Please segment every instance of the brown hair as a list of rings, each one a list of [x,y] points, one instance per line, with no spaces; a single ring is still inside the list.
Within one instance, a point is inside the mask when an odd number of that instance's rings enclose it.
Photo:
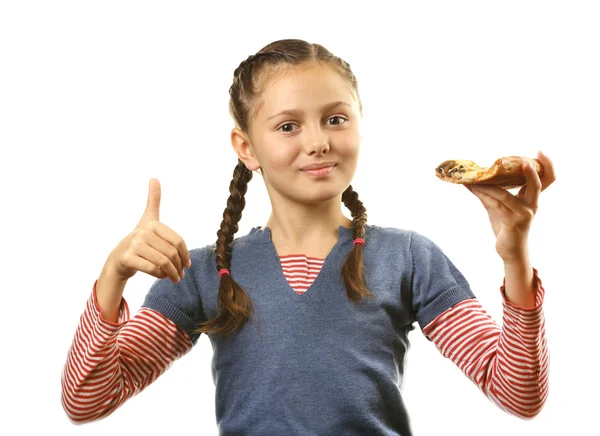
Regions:
[[[251,121],[256,115],[260,106],[258,100],[264,87],[270,80],[294,67],[315,63],[322,63],[331,67],[345,78],[358,101],[362,116],[362,105],[358,92],[358,83],[348,63],[331,53],[321,45],[296,39],[283,39],[269,44],[242,62],[234,72],[233,83],[229,90],[230,97],[229,110],[237,128],[246,133],[250,133]],[[244,325],[253,312],[253,305],[243,288],[228,274],[223,274],[220,279],[219,292],[219,313],[212,319],[201,324],[194,332],[229,335]],[[216,271],[226,268],[231,272],[232,244],[245,204],[245,195],[248,183],[252,178],[252,173],[239,158],[229,189],[231,194],[228,199],[216,242]],[[348,296],[354,303],[367,296],[374,297],[368,290],[363,279],[363,245],[356,243],[349,254],[341,272]],[[353,238],[365,238],[366,210],[350,184],[342,195],[342,201],[350,211],[353,218]]]

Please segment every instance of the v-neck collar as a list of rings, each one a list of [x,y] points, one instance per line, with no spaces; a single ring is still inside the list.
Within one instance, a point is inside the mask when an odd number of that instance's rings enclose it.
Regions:
[[[267,242],[272,244],[272,237],[271,230],[268,226],[263,228],[260,226],[256,226],[251,229],[247,236],[249,241],[263,242]],[[353,233],[353,228],[340,225],[338,228],[338,243],[343,239],[347,239],[351,237]]]
[[[291,299],[298,302],[305,302],[309,299],[315,298],[319,299],[324,296],[318,294],[327,291],[323,286],[319,292],[315,292],[313,288],[320,286],[322,281],[328,279],[330,280],[338,278],[344,259],[340,260],[340,251],[349,253],[352,247],[353,228],[339,225],[338,228],[338,239],[335,244],[325,258],[319,272],[307,290],[301,295],[296,292],[285,277],[282,270],[281,261],[272,240],[271,228],[267,227],[262,228],[261,226],[253,227],[247,235],[247,240],[253,242],[264,243],[268,249],[268,254],[270,259],[277,263],[277,272],[274,278],[274,286],[277,288],[283,288]],[[335,277],[331,276],[335,271]]]

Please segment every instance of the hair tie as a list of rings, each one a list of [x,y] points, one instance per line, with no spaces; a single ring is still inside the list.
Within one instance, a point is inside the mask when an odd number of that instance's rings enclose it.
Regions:
[[[218,272],[220,278],[221,278],[223,274],[229,274],[230,276],[230,273],[228,269],[224,268],[220,270],[219,273]]]
[[[364,246],[365,244],[365,243],[364,239],[360,238],[356,238],[353,243],[353,245],[357,245],[355,244],[359,243]]]

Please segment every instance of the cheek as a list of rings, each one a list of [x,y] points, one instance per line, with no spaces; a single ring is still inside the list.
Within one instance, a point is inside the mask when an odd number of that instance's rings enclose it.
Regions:
[[[348,159],[356,159],[358,155],[360,148],[360,138],[353,137],[348,138],[343,142],[340,145],[339,149],[339,153],[343,156]]]
[[[267,156],[266,155],[263,159],[268,166],[281,171],[285,170],[289,168],[293,168],[295,164],[297,156],[297,152],[293,147],[289,146],[285,147],[280,144],[273,144]]]

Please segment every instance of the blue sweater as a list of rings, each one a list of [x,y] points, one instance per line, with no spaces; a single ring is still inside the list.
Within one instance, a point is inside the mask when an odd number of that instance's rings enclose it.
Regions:
[[[437,245],[417,232],[366,224],[364,253],[365,284],[377,298],[366,298],[357,304],[349,300],[339,272],[353,246],[352,229],[339,226],[338,240],[326,258],[318,275],[304,295],[298,295],[285,279],[269,228],[254,227],[249,233],[233,240],[231,275],[244,288],[255,308],[255,315],[242,328],[226,339],[208,335],[213,347],[212,374],[216,391],[215,411],[220,436],[310,435],[411,435],[409,420],[400,389],[404,373],[404,359],[409,346],[408,335],[417,321],[421,328],[454,304],[474,296],[467,281]],[[170,278],[155,280],[142,304],[163,314],[188,333],[195,346],[200,335],[191,331],[200,323],[216,316],[219,277],[216,265],[215,244],[191,250],[192,266],[183,279],[175,285]]]

